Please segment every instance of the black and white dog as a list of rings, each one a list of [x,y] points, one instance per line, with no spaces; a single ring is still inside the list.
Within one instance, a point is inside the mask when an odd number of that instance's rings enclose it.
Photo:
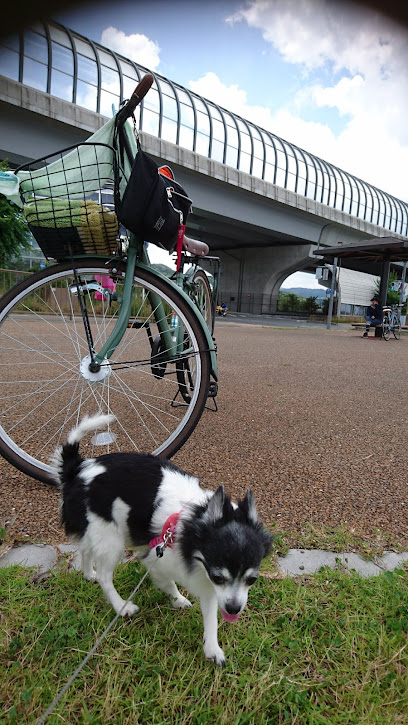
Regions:
[[[270,550],[272,537],[259,522],[253,495],[250,490],[236,506],[225,493],[221,485],[215,493],[201,488],[196,478],[184,472],[168,461],[151,455],[132,453],[112,453],[84,460],[79,453],[79,441],[90,431],[106,427],[115,418],[101,415],[84,419],[68,436],[67,443],[55,451],[54,464],[57,470],[57,481],[62,490],[62,519],[67,535],[79,542],[84,577],[98,581],[106,597],[117,613],[130,616],[139,610],[137,606],[122,599],[113,585],[113,573],[126,548],[144,547],[143,560],[148,569],[156,561],[150,574],[156,585],[169,596],[175,608],[186,608],[191,604],[177,589],[176,582],[200,600],[204,624],[204,650],[206,657],[224,665],[224,654],[217,641],[217,610],[219,605],[223,619],[229,622],[235,621],[246,605],[249,587],[257,580],[261,561]],[[156,548],[161,546],[168,531],[173,534],[161,558],[157,559]]]

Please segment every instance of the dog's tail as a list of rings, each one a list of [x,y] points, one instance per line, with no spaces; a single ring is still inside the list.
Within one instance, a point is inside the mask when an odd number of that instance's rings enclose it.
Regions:
[[[115,420],[115,416],[102,414],[91,417],[85,416],[77,427],[71,430],[67,437],[67,442],[63,445],[58,447],[54,452],[51,463],[55,470],[54,478],[61,489],[67,482],[74,480],[77,471],[83,460],[79,452],[79,442],[91,431],[106,428],[108,424]]]

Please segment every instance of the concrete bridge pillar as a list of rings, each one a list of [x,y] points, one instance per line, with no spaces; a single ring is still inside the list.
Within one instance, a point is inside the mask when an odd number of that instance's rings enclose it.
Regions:
[[[311,252],[317,246],[309,244],[301,244],[259,248],[249,247],[232,250],[217,250],[216,254],[220,257],[221,263],[220,292],[219,297],[220,303],[225,302],[230,310],[238,312],[262,313],[266,314],[276,312],[276,305],[281,284],[289,275],[310,265],[311,260],[310,256]]]

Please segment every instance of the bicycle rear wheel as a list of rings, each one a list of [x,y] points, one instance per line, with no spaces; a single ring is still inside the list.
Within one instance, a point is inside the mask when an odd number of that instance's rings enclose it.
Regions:
[[[395,339],[399,340],[401,337],[401,325],[400,321],[395,320],[394,325],[393,323],[392,331]]]
[[[195,428],[206,403],[210,373],[210,360],[205,337],[194,313],[179,294],[164,280],[158,279],[148,270],[135,270],[132,298],[132,327],[128,328],[109,361],[105,360],[97,376],[89,372],[87,357],[89,353],[83,322],[75,293],[77,289],[71,264],[58,264],[33,275],[10,290],[0,301],[0,362],[2,373],[0,385],[0,453],[13,465],[30,476],[51,483],[54,470],[49,462],[54,449],[66,440],[67,434],[85,414],[110,413],[117,417],[107,436],[99,435],[83,442],[84,455],[91,456],[119,450],[151,452],[169,458],[180,448]],[[168,361],[163,376],[154,375],[153,342],[159,333],[157,325],[158,308],[169,320],[173,311],[182,322],[187,343],[189,367],[192,382],[190,400],[182,406],[173,404],[179,390],[176,360]],[[94,291],[88,291],[85,298],[95,350],[100,349],[114,327],[120,307],[120,302],[96,301]],[[126,266],[122,261],[86,258],[78,262],[78,274],[84,286],[98,275],[110,275],[116,283],[116,294],[120,300]],[[153,310],[149,299],[149,293],[156,295]]]
[[[213,304],[211,287],[209,283],[208,278],[204,270],[200,269],[195,272],[192,280],[193,288],[193,294],[192,296],[206,322],[207,326],[211,333],[213,332],[213,316],[214,318]]]

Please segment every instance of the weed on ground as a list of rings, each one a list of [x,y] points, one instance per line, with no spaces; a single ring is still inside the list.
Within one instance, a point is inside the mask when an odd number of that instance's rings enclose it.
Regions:
[[[220,623],[219,639],[228,659],[224,670],[205,660],[202,648],[202,619],[197,602],[192,609],[174,612],[164,595],[146,581],[136,599],[142,611],[130,620],[119,620],[50,715],[46,723],[88,723],[108,725],[240,724],[273,725],[287,724],[324,725],[408,723],[408,572],[399,569],[367,580],[354,573],[325,569],[313,576],[277,579],[262,575],[251,592],[248,607],[236,624]],[[2,593],[1,644],[0,723],[36,723],[114,616],[98,586],[84,580],[80,572],[68,572],[66,563],[48,575],[39,575],[16,566],[0,570],[0,585]],[[114,582],[122,594],[130,593],[144,570],[136,561],[118,568]]]

